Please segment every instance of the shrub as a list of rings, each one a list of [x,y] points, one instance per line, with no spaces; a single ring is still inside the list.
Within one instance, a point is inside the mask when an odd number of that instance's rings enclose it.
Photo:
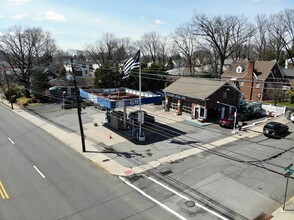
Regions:
[[[12,86],[4,90],[4,94],[7,100],[8,100],[13,103],[15,103],[17,99],[21,97],[22,96],[22,92],[21,88],[14,86]]]

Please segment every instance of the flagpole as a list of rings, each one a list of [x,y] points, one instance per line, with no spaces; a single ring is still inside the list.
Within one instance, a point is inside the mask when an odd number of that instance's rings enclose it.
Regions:
[[[141,105],[141,60],[140,58],[139,67],[139,108],[141,116],[142,118]],[[142,123],[140,119],[139,128],[139,140],[142,136]]]

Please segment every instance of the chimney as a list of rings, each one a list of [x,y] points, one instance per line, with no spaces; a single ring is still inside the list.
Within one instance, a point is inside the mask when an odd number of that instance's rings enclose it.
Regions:
[[[253,76],[254,67],[255,63],[255,60],[249,60],[248,63],[248,73],[247,71],[248,75],[249,76]]]
[[[254,82],[253,84],[254,80],[253,70],[254,71],[255,60],[249,60],[248,63],[248,70],[247,75],[248,73],[248,78],[251,82],[250,81],[251,86],[250,87],[250,91],[249,100],[252,100],[253,90]]]

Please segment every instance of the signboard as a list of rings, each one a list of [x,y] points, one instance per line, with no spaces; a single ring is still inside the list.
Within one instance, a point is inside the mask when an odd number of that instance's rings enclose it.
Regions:
[[[138,111],[138,122],[142,124],[144,123],[144,112],[140,111]]]

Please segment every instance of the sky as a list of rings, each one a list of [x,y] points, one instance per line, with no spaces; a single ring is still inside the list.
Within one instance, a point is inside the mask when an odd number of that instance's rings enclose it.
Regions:
[[[58,47],[63,50],[72,49],[84,50],[87,44],[91,44],[100,39],[103,33],[113,33],[117,38],[130,37],[132,41],[139,40],[144,33],[154,31],[163,36],[167,36],[176,30],[176,28],[185,23],[190,21],[195,11],[206,14],[207,16],[228,15],[243,15],[253,22],[256,15],[268,15],[280,12],[288,8],[294,9],[294,0],[79,0],[78,0],[0,0],[0,35],[8,31],[11,26],[20,25],[24,27],[41,27],[43,31],[49,31],[56,42]]]

